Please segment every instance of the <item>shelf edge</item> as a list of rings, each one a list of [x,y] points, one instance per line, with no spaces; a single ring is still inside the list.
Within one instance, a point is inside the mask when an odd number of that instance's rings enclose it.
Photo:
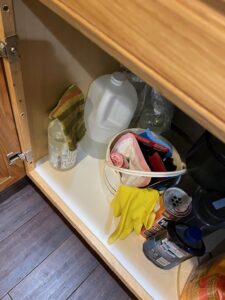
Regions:
[[[117,260],[105,247],[99,240],[75,214],[71,213],[70,209],[67,206],[62,200],[48,185],[34,169],[33,171],[29,172],[28,176],[37,186],[50,201],[69,222],[81,235],[103,260],[113,271],[119,278],[132,292],[136,296],[140,299],[147,300],[154,300],[145,290],[134,278]]]

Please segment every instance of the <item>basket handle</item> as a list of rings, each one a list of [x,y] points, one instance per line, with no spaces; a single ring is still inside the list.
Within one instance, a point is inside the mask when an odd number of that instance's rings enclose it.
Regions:
[[[150,172],[133,170],[122,168],[114,166],[111,162],[107,161],[105,161],[105,165],[114,170],[121,173],[135,176],[140,177],[147,177],[158,178],[171,177],[175,177],[180,176],[186,173],[187,170],[185,165],[183,162],[182,165],[183,168],[181,170],[164,172]]]

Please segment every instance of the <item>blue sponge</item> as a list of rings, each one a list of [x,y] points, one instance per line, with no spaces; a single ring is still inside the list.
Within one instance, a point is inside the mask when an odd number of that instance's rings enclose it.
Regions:
[[[148,129],[147,129],[137,134],[140,136],[150,140],[160,145],[168,148],[169,150],[165,155],[165,157],[171,157],[173,152],[173,148],[170,144],[156,136],[153,132]]]

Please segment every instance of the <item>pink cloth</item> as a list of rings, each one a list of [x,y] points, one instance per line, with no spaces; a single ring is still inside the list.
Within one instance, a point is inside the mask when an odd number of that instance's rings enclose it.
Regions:
[[[113,153],[111,153],[110,157],[112,162],[114,165],[114,166],[126,168],[128,167],[128,163],[126,159],[122,154],[115,152]]]
[[[138,143],[133,133],[127,133],[120,137],[113,147],[110,155],[112,163],[116,166],[120,166],[124,168],[133,170],[150,172],[150,168],[146,162]],[[150,177],[139,177],[131,175],[121,173],[121,183],[131,186],[138,187],[145,187],[150,183],[151,179]],[[123,159],[123,166],[122,164]],[[112,158],[113,155],[113,160]]]

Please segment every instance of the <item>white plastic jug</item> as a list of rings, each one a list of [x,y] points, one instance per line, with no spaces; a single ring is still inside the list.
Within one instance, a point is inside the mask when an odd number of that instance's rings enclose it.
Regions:
[[[85,140],[85,151],[94,156],[100,158],[105,156],[107,145],[108,143],[114,135],[128,127],[136,109],[138,100],[136,91],[132,84],[127,79],[125,74],[120,72],[115,72],[115,73],[102,76],[93,81],[89,89],[86,101],[84,114],[85,124],[87,130]]]

